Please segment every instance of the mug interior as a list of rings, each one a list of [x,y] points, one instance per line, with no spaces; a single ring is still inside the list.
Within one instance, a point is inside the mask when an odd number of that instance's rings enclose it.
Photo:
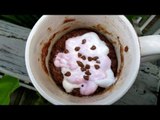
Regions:
[[[33,84],[42,96],[52,103],[55,104],[104,104],[108,105],[113,103],[123,96],[126,93],[133,83],[137,75],[139,67],[140,61],[140,50],[139,45],[138,38],[135,31],[132,26],[127,19],[123,16],[119,16],[109,15],[110,16],[102,15],[103,16],[97,15],[92,16],[90,15],[75,15],[71,16],[61,15],[43,15],[38,21],[33,28],[27,40],[25,57],[27,70],[30,78]],[[110,89],[102,94],[97,95],[89,97],[78,97],[67,94],[60,89],[51,78],[49,73],[47,74],[42,65],[42,51],[43,47],[49,43],[48,48],[48,52],[45,63],[48,70],[48,63],[47,63],[52,45],[56,42],[56,40],[69,31],[78,28],[89,28],[94,29],[104,35],[110,40],[113,45],[115,49],[118,60],[117,81],[115,85]]]

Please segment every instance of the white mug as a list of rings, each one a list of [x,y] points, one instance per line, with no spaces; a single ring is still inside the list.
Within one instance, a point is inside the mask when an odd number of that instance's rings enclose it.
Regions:
[[[112,104],[118,100],[127,92],[134,82],[138,73],[141,59],[145,61],[159,58],[160,48],[160,36],[158,35],[146,36],[142,37],[138,37],[133,27],[126,17],[119,15],[44,15],[36,23],[31,31],[26,44],[25,55],[25,61],[29,77],[35,87],[42,96],[47,100],[53,104],[58,105],[108,105]],[[44,68],[41,61],[45,62],[46,69],[48,70],[48,57],[52,46],[56,41],[60,37],[66,33],[77,28],[90,28],[95,29],[100,32],[104,35],[112,42],[115,49],[118,60],[118,71],[117,69],[118,74],[116,78],[117,80],[116,84],[109,90],[101,94],[93,96],[87,97],[78,97],[67,94],[58,87]],[[48,43],[47,49],[48,53],[46,57],[42,59],[42,50]]]

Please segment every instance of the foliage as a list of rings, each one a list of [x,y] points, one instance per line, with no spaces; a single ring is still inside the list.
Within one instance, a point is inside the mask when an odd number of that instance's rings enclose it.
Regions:
[[[31,28],[32,28],[37,21],[41,16],[42,15],[0,15],[0,19],[2,19],[2,20],[10,22],[24,27]]]
[[[4,75],[0,80],[0,105],[8,105],[10,102],[10,96],[19,86],[19,82],[17,78],[12,77],[8,75]]]

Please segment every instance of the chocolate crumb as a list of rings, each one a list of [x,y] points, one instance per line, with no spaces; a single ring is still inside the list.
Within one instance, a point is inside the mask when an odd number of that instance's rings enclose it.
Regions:
[[[75,51],[79,51],[80,49],[80,47],[75,47]]]
[[[91,59],[96,61],[99,57],[97,56],[96,56]]]
[[[82,42],[82,44],[85,44],[86,43],[86,39],[83,39]]]
[[[100,64],[100,61],[98,60],[95,62]]]
[[[84,68],[81,68],[82,73],[83,72],[87,70],[83,67]]]
[[[90,71],[88,70],[84,73],[87,75],[91,75]]]
[[[98,65],[94,65],[95,69],[99,69],[101,67]]]
[[[128,48],[129,50],[128,46],[125,46],[124,50],[126,51],[124,52],[128,52]]]
[[[89,76],[84,76],[82,77],[86,80],[89,80]]]
[[[86,57],[84,56],[80,57],[84,60],[86,60]]]
[[[71,74],[70,72],[67,72],[63,75],[68,76],[72,75]]]
[[[94,45],[89,49],[94,50],[96,49],[96,46]]]
[[[66,49],[65,48],[64,53],[68,54],[66,53],[68,53],[70,52]]]
[[[90,69],[90,65],[86,64],[85,69]]]
[[[83,55],[80,53],[78,53],[78,57],[81,57]]]
[[[77,63],[82,69],[84,67],[83,63],[81,61],[77,61]]]
[[[88,61],[92,61],[92,57],[88,57]]]

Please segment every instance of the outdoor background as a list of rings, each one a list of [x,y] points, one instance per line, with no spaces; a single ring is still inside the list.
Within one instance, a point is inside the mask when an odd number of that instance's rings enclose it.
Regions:
[[[27,89],[19,86],[19,82],[18,79],[14,78],[11,76],[5,75],[5,77],[3,73],[0,73],[0,105],[50,105],[50,103],[48,102],[40,96],[38,92]],[[32,29],[32,28],[37,21],[42,15],[0,15],[0,19],[6,21],[19,25],[25,27]],[[132,23],[132,19],[135,19],[140,16],[140,15],[138,16],[130,15],[125,16],[130,20],[131,24]],[[142,16],[144,21],[148,18],[149,15],[141,15]],[[11,87],[11,83],[9,82],[13,82]]]

